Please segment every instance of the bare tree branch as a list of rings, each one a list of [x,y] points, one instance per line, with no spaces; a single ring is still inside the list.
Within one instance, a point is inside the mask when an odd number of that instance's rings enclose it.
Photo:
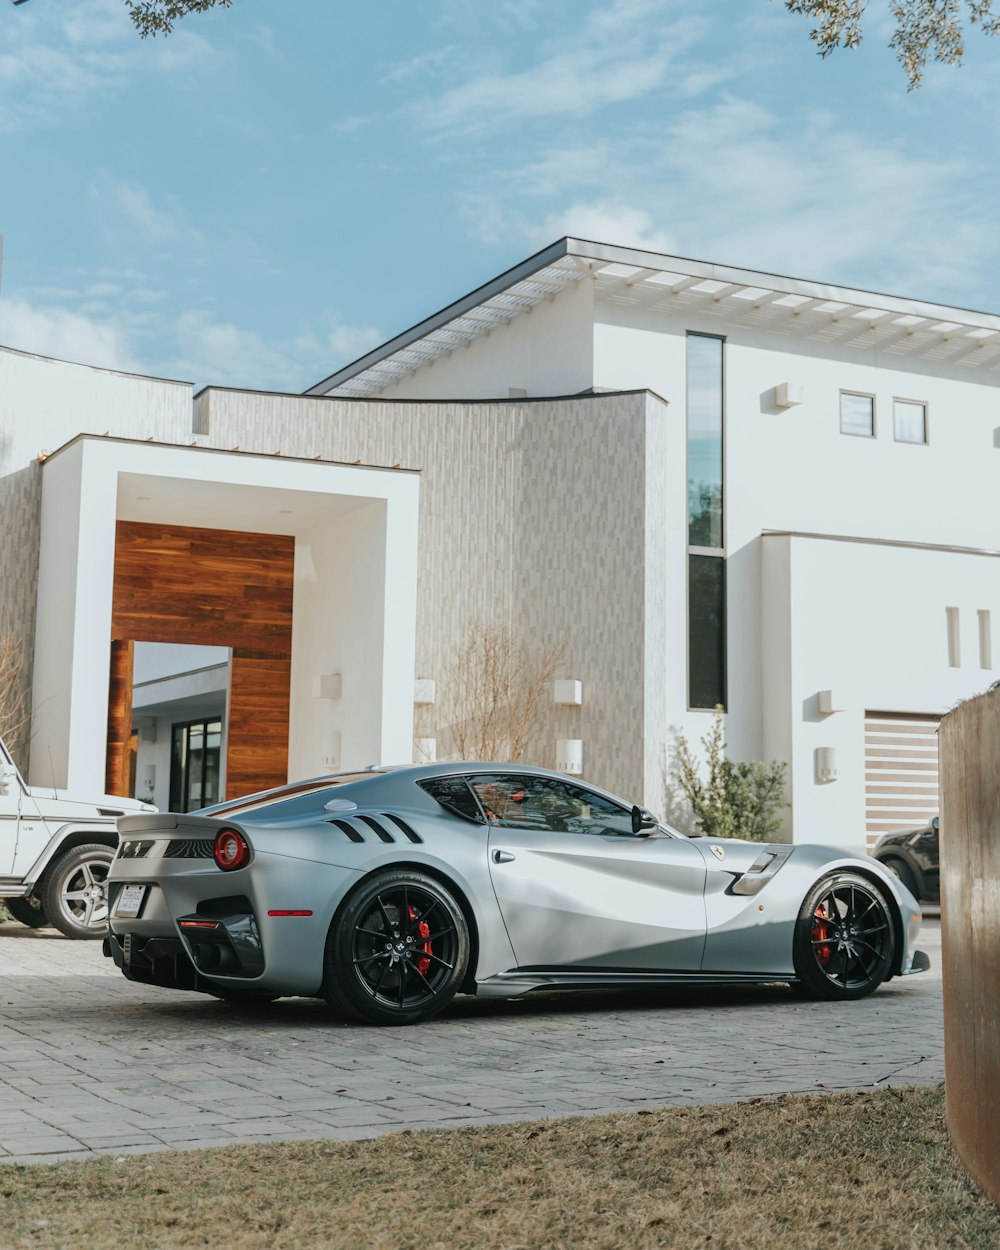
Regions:
[[[541,699],[566,648],[563,642],[533,657],[516,643],[508,629],[479,624],[472,627],[467,640],[456,654],[450,672],[452,731],[456,755],[461,759],[521,761],[538,727]]]
[[[0,735],[14,757],[18,758],[26,745],[30,720],[30,713],[24,649],[9,631],[0,626]]]

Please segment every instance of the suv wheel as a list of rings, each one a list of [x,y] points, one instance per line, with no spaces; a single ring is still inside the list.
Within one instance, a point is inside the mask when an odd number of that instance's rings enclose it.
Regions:
[[[108,910],[106,884],[109,871],[115,852],[113,848],[100,844],[86,844],[72,849],[59,856],[48,869],[42,891],[43,908],[50,922],[67,937],[77,939],[98,939],[104,937],[107,930]]]

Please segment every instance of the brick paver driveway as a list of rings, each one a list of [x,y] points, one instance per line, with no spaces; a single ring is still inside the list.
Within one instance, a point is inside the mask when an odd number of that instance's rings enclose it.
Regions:
[[[0,930],[0,1157],[9,1162],[272,1140],[367,1137],[400,1128],[422,1128],[727,1100],[787,1092],[940,1082],[943,1078],[939,924],[927,922],[920,943],[933,960],[931,972],[891,983],[868,999],[852,1004],[808,1004],[784,987],[547,994],[505,1002],[461,998],[437,1021],[406,1029],[378,1029],[335,1022],[315,1000],[285,1000],[265,1008],[237,1008],[203,996],[129,984],[91,942],[74,942],[9,923]]]

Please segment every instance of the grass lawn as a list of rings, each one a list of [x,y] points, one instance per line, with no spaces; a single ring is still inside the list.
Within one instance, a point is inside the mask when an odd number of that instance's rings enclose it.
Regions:
[[[965,1179],[947,1141],[941,1088],[818,1096],[792,1096],[720,1106],[672,1109],[445,1131],[405,1132],[360,1143],[315,1142],[104,1158],[78,1163],[0,1167],[0,1246],[86,1250],[211,1247],[217,1250],[332,1248],[339,1250],[516,1250],[520,1248],[733,1250],[1000,1250],[1000,1211]]]

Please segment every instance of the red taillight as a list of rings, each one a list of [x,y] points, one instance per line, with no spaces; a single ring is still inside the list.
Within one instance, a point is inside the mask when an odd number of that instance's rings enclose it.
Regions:
[[[215,861],[219,868],[225,871],[235,870],[243,867],[250,861],[251,853],[249,845],[241,833],[231,829],[224,829],[216,836],[213,851]]]

